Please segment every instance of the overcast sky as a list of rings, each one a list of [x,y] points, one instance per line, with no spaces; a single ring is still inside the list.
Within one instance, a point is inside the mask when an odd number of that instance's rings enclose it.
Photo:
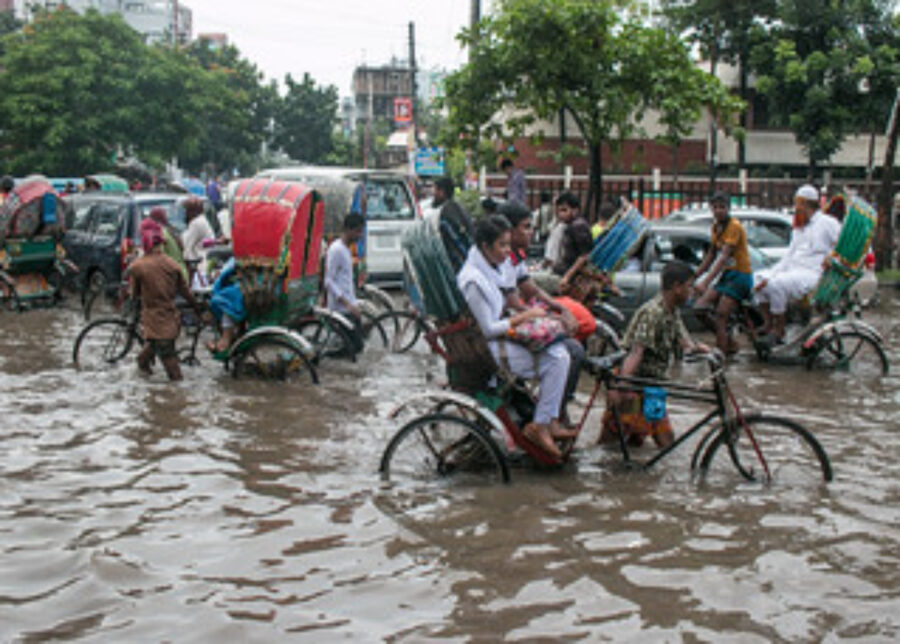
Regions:
[[[406,60],[408,56],[408,22],[415,22],[417,63],[420,68],[442,67],[453,69],[465,62],[465,56],[454,37],[468,22],[471,0],[183,0],[193,10],[193,33],[224,32],[244,56],[256,64],[267,76],[281,82],[287,72],[298,78],[308,71],[318,84],[334,84],[342,96],[349,96],[353,70],[358,64],[380,65],[389,63],[392,56]],[[482,12],[491,6],[490,0],[482,0]]]

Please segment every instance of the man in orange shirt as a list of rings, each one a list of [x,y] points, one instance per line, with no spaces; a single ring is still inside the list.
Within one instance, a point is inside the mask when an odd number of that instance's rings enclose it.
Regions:
[[[736,342],[728,334],[728,318],[741,300],[749,298],[753,288],[753,279],[745,230],[738,220],[729,215],[729,196],[719,191],[710,199],[714,220],[711,232],[711,245],[697,270],[697,275],[705,274],[694,286],[695,295],[699,297],[693,306],[699,310],[715,308],[715,329],[718,348],[726,354],[737,352]],[[720,275],[722,276],[712,289],[711,284]]]

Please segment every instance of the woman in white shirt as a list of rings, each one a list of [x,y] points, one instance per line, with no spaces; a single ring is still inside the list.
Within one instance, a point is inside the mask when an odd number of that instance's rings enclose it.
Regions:
[[[500,356],[499,344],[512,328],[529,320],[546,315],[542,308],[529,309],[507,317],[505,313],[505,298],[501,290],[506,284],[506,275],[503,266],[508,260],[511,250],[510,224],[503,216],[495,215],[479,221],[475,229],[475,243],[470,249],[466,260],[456,279],[469,308],[480,329],[487,339],[491,352],[499,362]],[[533,421],[522,430],[526,437],[552,455],[559,457],[561,453],[554,442],[554,438],[570,438],[573,434],[560,427],[559,418],[571,358],[562,343],[552,344],[535,356],[524,346],[506,341],[505,362],[512,373],[525,378],[537,377],[539,381],[539,394]]]

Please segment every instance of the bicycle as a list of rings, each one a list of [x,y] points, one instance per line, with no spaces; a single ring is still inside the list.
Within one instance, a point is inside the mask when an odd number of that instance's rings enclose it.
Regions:
[[[382,455],[379,470],[384,481],[448,479],[494,483],[511,481],[510,464],[527,457],[540,466],[559,466],[568,459],[577,438],[564,445],[562,458],[555,458],[524,437],[521,430],[533,411],[533,395],[516,379],[500,378],[496,387],[467,392],[460,390],[425,392],[393,409],[389,417],[398,418],[405,410],[425,405],[424,411],[405,424],[393,435]],[[586,368],[596,382],[575,431],[579,436],[602,388],[641,394],[646,387],[665,387],[670,397],[708,403],[716,407],[673,442],[642,464],[634,460],[617,411],[613,412],[623,459],[628,468],[647,470],[712,423],[695,448],[690,469],[705,479],[718,476],[725,459],[715,457],[725,448],[731,463],[744,480],[773,482],[786,479],[784,473],[828,481],[834,479],[830,459],[818,440],[798,422],[775,415],[744,414],[726,380],[723,357],[717,352],[688,359],[709,361],[711,385],[690,386],[670,381],[619,376],[615,370],[626,355],[623,350],[610,355],[586,359]],[[427,336],[433,343],[440,332]],[[444,357],[452,363],[451,356],[442,349]],[[458,324],[450,333],[460,333]]]
[[[756,413],[744,414],[726,378],[723,354],[714,352],[684,356],[687,362],[706,361],[710,367],[709,386],[692,386],[666,380],[620,376],[615,367],[624,357],[624,352],[605,358],[587,360],[587,368],[595,377],[595,387],[591,397],[591,405],[601,389],[644,395],[648,388],[664,389],[668,397],[710,404],[715,407],[670,444],[643,463],[634,462],[628,444],[628,435],[623,429],[618,409],[614,406],[612,412],[619,448],[627,466],[647,470],[666,457],[705,427],[712,425],[699,441],[691,459],[691,470],[704,478],[709,478],[711,467],[716,475],[724,459],[715,457],[723,448],[727,451],[730,462],[745,480],[756,481],[763,477],[768,484],[786,475],[819,478],[829,483],[834,477],[829,457],[815,436],[796,421],[779,416]]]

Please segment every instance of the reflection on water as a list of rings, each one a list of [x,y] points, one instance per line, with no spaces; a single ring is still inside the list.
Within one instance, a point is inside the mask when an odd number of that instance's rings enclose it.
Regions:
[[[67,637],[99,641],[275,641],[280,638],[415,641],[437,637],[454,641],[534,638],[727,641],[818,640],[828,636],[883,641],[900,636],[897,602],[900,585],[900,505],[897,418],[900,400],[897,375],[865,384],[837,375],[767,367],[743,356],[730,369],[732,382],[746,405],[799,418],[819,436],[831,455],[837,480],[831,485],[789,489],[741,484],[699,485],[688,475],[689,448],[676,453],[650,474],[623,471],[616,454],[592,446],[600,415],[593,416],[575,463],[560,472],[515,471],[511,487],[387,489],[379,485],[376,463],[393,428],[387,411],[439,373],[431,358],[366,353],[358,364],[329,363],[321,368],[323,386],[302,388],[232,380],[211,360],[186,371],[186,382],[170,386],[160,375],[142,379],[130,363],[105,373],[78,373],[69,366],[71,344],[81,323],[75,311],[60,309],[0,318],[0,502],[0,640],[35,641]],[[900,333],[894,323],[900,302],[889,300],[873,320],[887,335],[892,361],[900,367]],[[682,428],[700,417],[700,410],[676,404],[673,417]],[[682,373],[688,380],[700,375],[692,366]]]

